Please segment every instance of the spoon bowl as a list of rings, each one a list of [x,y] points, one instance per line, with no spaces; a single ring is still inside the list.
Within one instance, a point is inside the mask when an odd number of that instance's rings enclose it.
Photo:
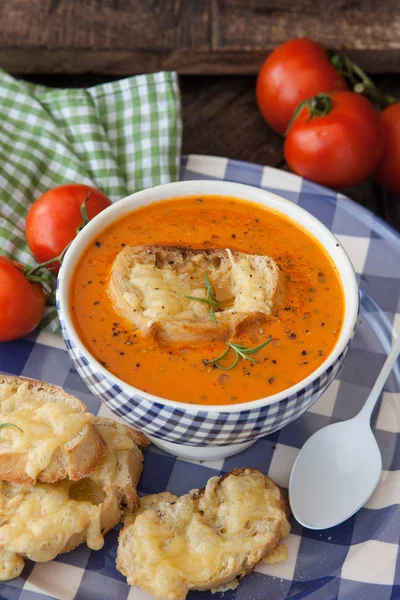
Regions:
[[[307,441],[298,456],[293,468],[289,485],[289,496],[293,515],[300,524],[311,529],[325,529],[341,523],[360,509],[372,494],[379,481],[382,468],[382,461],[380,451],[371,429],[357,418],[334,424],[320,430]]]
[[[371,415],[386,381],[400,353],[400,337],[397,338],[363,407],[357,416],[349,420],[331,425],[320,430],[307,441],[299,453],[292,469],[289,484],[289,500],[293,514],[299,523],[310,529],[328,529],[346,520],[361,508],[373,493],[379,481],[382,468],[382,460],[379,448],[370,426]]]

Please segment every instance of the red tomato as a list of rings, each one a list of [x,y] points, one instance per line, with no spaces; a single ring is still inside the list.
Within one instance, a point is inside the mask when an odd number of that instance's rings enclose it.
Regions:
[[[373,177],[374,181],[396,194],[400,194],[400,101],[384,109],[381,114],[381,121],[383,129],[383,150]]]
[[[45,308],[45,296],[40,284],[31,284],[24,275],[21,266],[9,259],[0,255],[0,342],[15,340],[31,332],[40,322],[43,316]]]
[[[354,92],[333,92],[329,94],[322,94],[312,99],[314,110],[306,105],[301,108],[298,115],[294,120],[285,139],[284,152],[287,163],[295,173],[324,185],[336,188],[352,186],[362,181],[371,175],[377,165],[382,149],[382,128],[379,114],[368,100]]]
[[[347,86],[344,80],[329,60],[324,48],[319,44],[310,39],[304,38],[289,40],[274,50],[265,61],[258,75],[256,86],[256,95],[258,106],[264,118],[273,129],[282,134],[284,133],[295,110],[300,102],[319,93],[337,90],[346,90]]]
[[[27,215],[25,230],[27,242],[34,257],[40,264],[59,256],[62,252],[75,237],[78,229],[83,223],[81,212],[82,205],[86,199],[86,208],[89,220],[109,206],[111,202],[103,192],[84,184],[66,184],[47,191],[34,202]],[[57,272],[60,266],[58,262],[47,266],[50,270]]]

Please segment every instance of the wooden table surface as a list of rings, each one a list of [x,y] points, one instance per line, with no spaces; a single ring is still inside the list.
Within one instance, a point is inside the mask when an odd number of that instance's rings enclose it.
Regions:
[[[0,4],[0,64],[9,71],[29,73],[96,73],[113,75],[171,69],[187,74],[256,74],[268,52],[286,40],[295,37],[311,36],[328,48],[343,49],[364,68],[372,72],[400,72],[400,15],[398,0],[83,0],[3,0]]]
[[[292,37],[311,36],[329,49],[343,49],[363,68],[374,75],[376,81],[388,93],[400,96],[400,21],[399,0],[218,0],[49,0],[7,0],[0,3],[0,65],[11,73],[52,86],[87,86],[124,76],[164,69],[177,70],[181,76],[183,115],[183,152],[225,156],[285,169],[282,151],[282,139],[265,124],[258,112],[254,96],[255,76],[268,53],[279,44]],[[366,183],[344,192],[400,230],[400,201],[371,183]]]

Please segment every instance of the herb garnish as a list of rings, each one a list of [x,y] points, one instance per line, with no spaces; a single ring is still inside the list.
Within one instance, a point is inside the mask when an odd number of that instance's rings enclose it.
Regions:
[[[211,284],[207,271],[205,274],[206,298],[202,298],[188,295],[185,295],[186,298],[200,302],[206,303],[210,305],[210,310],[209,308],[210,316],[211,320],[217,325],[217,321],[214,312],[216,308],[221,308],[221,303],[217,299],[212,289]]]
[[[2,423],[4,424],[0,424],[0,429],[4,428],[5,427],[12,427],[18,429],[22,434],[23,432],[23,430],[19,427],[12,423]]]
[[[229,342],[225,342],[226,348],[222,354],[214,359],[210,360],[203,360],[204,364],[209,365],[214,365],[218,368],[222,370],[231,370],[238,364],[239,358],[250,361],[254,363],[258,363],[259,361],[251,356],[249,356],[253,354],[267,346],[273,339],[271,335],[267,340],[260,344],[251,348],[248,348],[245,346],[234,343]],[[226,367],[219,364],[218,363],[227,356],[230,350],[233,350],[235,354],[235,359],[231,365]]]

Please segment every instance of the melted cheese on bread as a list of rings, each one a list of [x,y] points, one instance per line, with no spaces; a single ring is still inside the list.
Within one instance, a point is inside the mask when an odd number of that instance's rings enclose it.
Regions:
[[[112,265],[108,289],[114,309],[134,324],[146,335],[155,335],[164,342],[197,339],[225,339],[243,320],[252,315],[270,316],[280,282],[279,269],[275,261],[268,256],[252,255],[228,249],[194,249],[176,246],[125,246],[115,258]],[[210,281],[211,287],[216,299],[214,320],[210,314],[210,305],[207,297],[206,274]]]
[[[130,281],[133,290],[124,293],[124,298],[134,310],[142,310],[145,317],[152,320],[173,320],[195,322],[199,317],[206,318],[209,314],[209,304],[188,299],[187,295],[206,299],[206,290],[204,286],[204,261],[195,255],[191,260],[187,260],[182,268],[167,267],[159,268],[156,264],[135,262],[130,268]],[[219,299],[224,296],[233,300],[230,307],[223,309],[226,314],[241,312],[250,313],[259,311],[269,314],[272,304],[271,300],[276,284],[273,271],[254,269],[254,256],[238,253],[233,254],[228,248],[226,252],[229,259],[223,267],[219,263],[218,270],[210,268],[210,279]],[[221,278],[228,275],[229,283],[220,289]],[[268,289],[272,290],[271,297],[268,297]],[[265,284],[269,274],[271,281]]]
[[[0,549],[0,581],[6,581],[18,577],[21,573],[24,567],[24,561],[22,557],[12,552],[2,549]]]
[[[89,547],[96,550],[101,548],[104,542],[100,530],[100,519],[101,507],[86,501],[77,501],[70,498],[69,493],[71,483],[66,480],[56,484],[42,484],[38,483],[33,486],[0,482],[1,505],[0,510],[0,546],[19,555],[23,554],[36,561],[43,562],[51,560],[60,553],[67,543],[71,536],[82,531],[87,527],[87,543]]]
[[[56,449],[76,436],[89,424],[93,423],[93,415],[86,412],[81,412],[66,404],[61,403],[44,401],[46,392],[29,389],[29,382],[21,384],[15,392],[12,386],[6,383],[0,384],[0,423],[12,423],[20,428],[22,432],[13,427],[5,427],[0,430],[0,453],[14,452],[19,451],[28,453],[26,468],[27,475],[33,479],[49,465],[53,454]]]
[[[160,600],[184,600],[189,589],[203,589],[207,582],[218,581],[220,571],[235,573],[235,567],[239,559],[254,552],[255,547],[267,547],[276,531],[272,533],[271,523],[281,523],[278,540],[289,533],[289,524],[279,504],[280,493],[278,488],[266,489],[263,474],[251,472],[240,477],[229,476],[221,482],[219,477],[211,478],[199,499],[194,491],[180,498],[167,494],[149,496],[141,500],[141,509],[126,521],[126,527],[121,534],[117,565],[127,577],[130,584],[140,586]]]
[[[45,562],[51,560],[64,550],[73,535],[85,532],[87,545],[94,550],[100,549],[104,543],[101,527],[102,504],[109,488],[118,475],[118,452],[133,448],[134,442],[124,433],[123,428],[117,430],[102,424],[100,420],[95,424],[107,443],[107,450],[95,472],[88,477],[76,482],[65,480],[53,484],[41,483],[30,485],[0,482],[0,579],[5,580],[18,576],[22,569],[24,562],[22,556],[38,562]]]

